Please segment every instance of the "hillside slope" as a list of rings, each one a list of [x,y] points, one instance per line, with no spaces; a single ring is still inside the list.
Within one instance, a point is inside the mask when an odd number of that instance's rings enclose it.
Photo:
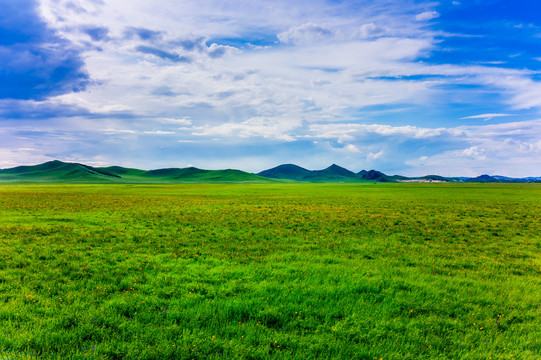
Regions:
[[[378,171],[372,170],[368,171],[364,170],[357,174],[347,169],[335,164],[321,170],[309,170],[293,164],[284,164],[258,173],[258,175],[271,178],[293,180],[293,181],[314,182],[383,182],[381,181],[390,182],[396,181],[394,179]]]
[[[86,165],[77,163],[66,163],[56,160],[33,166],[21,166],[8,169],[0,170],[0,180],[9,181],[22,181],[26,182],[30,181],[47,182],[61,181],[76,182],[113,182],[121,179],[118,175]]]
[[[222,183],[227,182],[236,183],[260,183],[275,182],[280,181],[237,170],[205,170],[192,167],[183,169],[175,168],[152,170],[148,171],[137,169],[116,166],[97,168],[77,163],[67,163],[56,160],[37,165],[16,167],[8,169],[0,170],[0,181],[7,182],[52,182],[81,183],[199,183]]]

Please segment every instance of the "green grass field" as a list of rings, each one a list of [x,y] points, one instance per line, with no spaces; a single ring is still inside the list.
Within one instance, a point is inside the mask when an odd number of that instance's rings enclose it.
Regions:
[[[243,358],[248,359],[541,359],[541,186],[532,184],[272,184],[260,185],[0,185],[0,358],[13,359],[193,359]]]

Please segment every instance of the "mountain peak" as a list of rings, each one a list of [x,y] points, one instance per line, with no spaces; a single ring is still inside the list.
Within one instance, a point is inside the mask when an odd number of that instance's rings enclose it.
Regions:
[[[323,173],[330,173],[342,176],[349,177],[354,177],[357,175],[356,174],[349,170],[338,165],[334,164],[332,164],[332,165],[323,170],[318,171]]]
[[[333,164],[326,168],[325,170],[334,170],[332,171],[337,170],[337,171],[344,170],[348,170],[338,165],[333,163]]]
[[[388,180],[389,177],[385,174],[379,171],[373,169],[368,171],[364,170],[363,170],[357,174],[366,180],[389,181]]]
[[[483,174],[483,175],[473,178],[468,179],[469,182],[500,182],[500,180],[491,176],[487,174]]]
[[[311,171],[294,164],[282,164],[270,169],[261,172],[256,175],[270,178],[279,179],[300,179],[310,174]]]

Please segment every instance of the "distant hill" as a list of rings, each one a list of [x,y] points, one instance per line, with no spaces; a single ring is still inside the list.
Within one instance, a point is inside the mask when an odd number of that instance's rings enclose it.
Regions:
[[[444,177],[437,175],[429,175],[419,178],[421,179],[437,181],[446,182],[450,180],[449,178]]]
[[[292,164],[283,164],[271,169],[266,170],[256,174],[263,177],[277,179],[302,180],[312,172],[312,171],[306,169],[296,165]]]
[[[499,183],[520,182],[541,182],[541,177],[535,177],[515,178],[497,175],[489,175],[485,174],[480,176],[472,178],[462,178],[461,177],[462,181],[468,182],[487,183]]]
[[[393,182],[397,179],[395,179],[381,172],[376,170],[372,170],[366,171],[367,170],[363,170],[356,174],[362,178],[362,179],[366,180],[382,182]]]
[[[492,178],[500,181],[501,182],[541,182],[541,177],[532,177],[518,178],[514,178],[496,175],[493,175]]]
[[[21,166],[9,169],[0,170],[0,180],[23,181],[58,181],[81,182],[108,182],[120,179],[118,175],[86,165],[77,163],[66,163],[56,160],[33,166]]]
[[[79,183],[192,183],[196,182],[205,183],[222,183],[226,182],[245,183],[249,182],[258,183],[265,183],[277,181],[238,170],[203,170],[192,167],[183,169],[173,168],[147,171],[116,166],[97,168],[77,163],[67,163],[56,160],[33,166],[21,166],[8,169],[0,170],[0,181],[19,182],[56,182]]]
[[[330,179],[356,178],[356,174],[353,172],[337,165],[332,163],[332,165],[326,168],[327,169],[312,171],[311,176]]]
[[[354,172],[334,164],[325,169],[319,170],[309,170],[293,164],[284,164],[258,173],[257,175],[270,178],[296,181],[313,182],[357,182],[362,180]]]
[[[541,177],[513,178],[498,176],[481,175],[481,176],[472,178],[466,177],[445,177],[437,175],[428,175],[420,177],[408,177],[400,175],[389,175],[377,170],[362,170],[356,173],[334,164],[323,170],[309,170],[293,164],[283,164],[267,170],[261,171],[258,175],[270,178],[295,181],[312,182],[388,182],[435,183],[458,182],[476,182],[480,183],[503,182],[541,182]]]
[[[345,182],[358,181],[359,179],[354,172],[346,169],[335,164],[333,164],[325,169],[321,170],[311,171],[310,173],[304,180],[310,181],[321,182]]]
[[[208,171],[204,170],[193,167],[189,167],[187,168],[167,168],[147,171],[143,176],[150,178],[157,178],[168,179],[172,180],[175,179],[188,178],[192,178],[196,177],[201,174],[202,174]]]
[[[467,182],[472,182],[487,183],[504,182],[504,180],[501,180],[490,176],[485,174],[478,177],[468,179]]]
[[[541,177],[514,178],[496,175],[483,175],[476,177],[444,177],[437,175],[428,175],[421,177],[407,177],[399,175],[389,175],[377,170],[363,170],[356,173],[335,164],[321,170],[309,170],[294,164],[283,164],[255,174],[233,169],[219,170],[207,170],[194,167],[180,168],[167,168],[152,170],[143,170],[118,166],[102,167],[94,167],[83,164],[65,162],[54,160],[42,164],[29,166],[21,166],[0,170],[0,182],[82,183],[248,183],[305,182],[324,183],[401,182],[462,182],[485,183],[524,182],[541,182]]]
[[[293,164],[284,164],[258,173],[257,175],[277,179],[285,179],[294,181],[313,182],[366,182],[383,181],[390,182],[395,181],[393,178],[374,170],[366,171],[364,170],[357,174],[347,169],[335,164],[321,170],[309,170]]]
[[[124,176],[132,176],[130,177],[144,176],[144,174],[148,171],[138,169],[119,167],[121,166],[112,166],[110,167],[104,167],[98,168],[99,170],[114,174],[121,177]]]

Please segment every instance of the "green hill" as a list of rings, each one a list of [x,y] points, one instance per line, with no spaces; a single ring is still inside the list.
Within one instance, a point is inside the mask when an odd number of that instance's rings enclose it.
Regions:
[[[309,170],[293,164],[285,164],[254,174],[234,169],[218,170],[207,170],[194,167],[180,168],[167,168],[152,170],[144,170],[119,166],[99,167],[94,167],[78,163],[70,163],[54,160],[39,165],[23,166],[0,170],[0,182],[22,182],[101,183],[252,183],[295,182],[333,183],[344,182],[349,183],[372,182],[435,182],[463,181],[472,182],[500,182],[502,177],[493,177],[486,175],[475,178],[452,179],[434,175],[429,175],[422,177],[410,178],[398,175],[390,176],[376,170],[362,171],[356,173],[335,164],[321,170]],[[512,179],[518,181],[521,179]]]
[[[383,182],[393,182],[394,180],[393,178],[381,172],[376,170],[372,170],[366,171],[367,170],[363,170],[357,174],[360,177],[365,180]]]
[[[161,169],[148,171],[144,176],[145,178],[152,179],[159,179],[171,181],[186,182],[273,182],[277,181],[238,170],[229,169],[225,170],[205,170],[193,167],[179,169],[177,168]]]
[[[0,170],[0,181],[9,182],[57,182],[80,183],[198,183],[222,183],[226,182],[235,183],[245,183],[249,182],[258,183],[275,182],[280,181],[237,170],[204,170],[193,167],[185,168],[170,168],[147,171],[143,170],[116,166],[97,168],[77,163],[67,163],[56,160],[33,166],[21,166],[8,169]]]
[[[126,176],[133,177],[143,176],[147,171],[138,169],[130,168],[126,168],[118,166],[113,166],[109,167],[105,167],[97,168],[98,170],[107,172],[122,177]]]
[[[280,179],[298,180],[301,181],[303,180],[313,172],[311,171],[296,165],[292,164],[283,164],[274,168],[263,171],[257,174],[257,175],[269,178]]]
[[[312,182],[391,182],[395,181],[395,179],[375,170],[368,171],[364,170],[357,174],[349,170],[334,164],[323,170],[309,170],[293,164],[283,164],[271,169],[265,170],[257,174],[259,175],[270,178]]]
[[[29,182],[33,181],[42,182],[54,182],[58,181],[79,182],[113,182],[119,180],[120,176],[87,165],[76,163],[66,163],[56,160],[33,166],[21,166],[9,169],[0,170],[0,180],[7,181],[16,181]]]
[[[496,178],[490,176],[486,174],[473,178],[471,178],[467,181],[469,182],[486,183],[493,183],[502,182],[502,181]]]
[[[356,174],[346,169],[335,164],[333,164],[326,169],[320,170],[312,171],[310,175],[305,178],[306,180],[318,182],[343,182],[358,181],[359,179]]]

